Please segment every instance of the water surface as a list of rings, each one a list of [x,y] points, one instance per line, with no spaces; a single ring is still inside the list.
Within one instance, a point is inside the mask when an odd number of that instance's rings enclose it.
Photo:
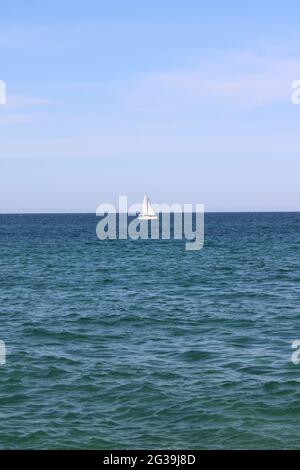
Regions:
[[[0,368],[0,448],[21,448],[55,449],[62,448],[100,449],[105,448],[182,448],[199,449],[222,448],[300,448],[300,367],[291,362],[291,341],[300,338],[300,213],[252,213],[246,214],[206,214],[205,247],[200,251],[185,251],[183,241],[99,241],[95,234],[97,219],[92,215],[0,215],[0,339],[7,343],[7,364]]]

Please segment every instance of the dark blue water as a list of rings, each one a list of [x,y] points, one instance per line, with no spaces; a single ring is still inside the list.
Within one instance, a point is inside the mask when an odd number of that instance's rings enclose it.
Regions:
[[[300,448],[300,366],[291,362],[291,341],[300,338],[300,214],[294,213],[206,214],[205,245],[201,251],[185,251],[183,241],[99,241],[95,233],[97,219],[91,215],[0,215],[0,339],[5,341],[7,349],[6,365],[0,367],[0,448],[80,448],[84,449],[121,448]]]

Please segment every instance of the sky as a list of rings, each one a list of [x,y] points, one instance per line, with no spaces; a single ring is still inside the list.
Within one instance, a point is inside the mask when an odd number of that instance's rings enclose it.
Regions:
[[[130,203],[141,202],[145,191],[154,203],[204,203],[206,211],[300,211],[300,105],[291,104],[292,82],[300,79],[299,1],[293,0],[260,2],[181,0],[42,0],[17,0],[0,4],[0,78],[6,85],[6,105],[0,105],[0,213],[52,212],[94,212],[100,203],[116,203],[119,195],[127,195]]]

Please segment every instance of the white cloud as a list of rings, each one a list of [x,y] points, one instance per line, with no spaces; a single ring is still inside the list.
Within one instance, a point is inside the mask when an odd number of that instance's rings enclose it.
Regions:
[[[213,108],[222,108],[230,112],[239,111],[277,104],[290,104],[290,93],[291,82],[300,77],[300,60],[287,58],[277,58],[245,53],[232,53],[228,52],[215,54],[200,60],[191,67],[179,69],[162,70],[147,74],[121,87],[120,100],[124,100],[129,106],[155,111],[165,112],[172,111],[202,111],[198,107]]]

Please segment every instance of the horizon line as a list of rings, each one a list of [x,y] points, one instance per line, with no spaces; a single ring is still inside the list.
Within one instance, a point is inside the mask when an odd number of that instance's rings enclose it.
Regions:
[[[245,210],[221,211],[216,210],[204,211],[204,214],[232,214],[237,213],[235,214],[256,213],[293,213],[295,214],[300,213],[300,209],[298,210]],[[67,212],[61,211],[63,212],[0,212],[0,216],[3,215],[95,215],[96,217],[100,217],[94,212]],[[120,214],[120,212],[116,212],[115,214]],[[163,212],[158,212],[158,214],[162,214]],[[191,212],[195,214],[195,211]],[[174,213],[173,211],[169,213]]]

